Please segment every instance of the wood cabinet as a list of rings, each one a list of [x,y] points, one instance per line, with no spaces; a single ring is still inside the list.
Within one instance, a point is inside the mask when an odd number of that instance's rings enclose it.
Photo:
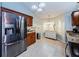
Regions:
[[[28,16],[26,17],[27,25],[28,27],[32,26],[32,21],[33,17],[32,16]]]
[[[1,7],[0,10],[6,12],[12,13],[17,15],[20,16],[24,16],[27,24],[26,26],[32,26],[32,21],[33,17],[25,14],[23,13],[18,12],[4,7]]]
[[[34,43],[36,42],[36,33],[34,32],[29,32],[31,33],[27,33],[27,38],[25,39],[27,47],[28,46],[29,46]]]
[[[72,14],[72,25],[79,25],[79,11],[73,11]]]
[[[19,16],[25,16],[23,17],[29,16],[25,14],[14,10],[3,7],[1,7],[0,10],[4,12],[7,12],[15,14]]]

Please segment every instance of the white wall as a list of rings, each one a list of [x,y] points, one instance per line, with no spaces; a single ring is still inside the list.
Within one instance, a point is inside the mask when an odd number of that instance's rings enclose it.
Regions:
[[[75,4],[73,8],[69,8],[71,9],[66,12],[65,13],[65,30],[68,31],[72,31],[72,19],[71,14],[72,12],[77,10],[78,6],[78,4]]]
[[[55,30],[57,34],[57,39],[62,41],[63,43],[65,40],[65,31],[64,18],[64,14],[61,15],[57,17],[53,18],[48,19],[50,18],[46,19],[41,19],[37,18],[33,19],[33,26],[37,27],[36,28],[36,31],[42,33],[42,37],[43,35],[43,34],[45,31],[44,24],[47,23],[55,23]],[[50,29],[51,29],[52,33],[54,31],[53,28],[50,27],[50,28],[47,28],[45,29],[50,31]],[[53,27],[53,24],[52,25]]]
[[[0,3],[0,8],[1,6],[1,1]]]
[[[60,15],[59,16],[54,18],[56,24],[55,29],[55,30],[57,34],[57,39],[63,42],[65,42],[65,19],[64,21],[65,17],[64,19],[64,13]]]
[[[63,42],[65,42],[65,24],[64,17],[64,13],[54,18],[53,20],[55,20],[55,25],[56,23],[55,27],[55,30],[57,34],[57,39]]]
[[[36,32],[37,33],[41,33],[41,38],[43,35],[43,21],[41,19],[34,17],[33,20],[33,27],[35,28]]]
[[[77,8],[79,11],[79,3],[77,3]]]
[[[72,22],[71,13],[66,13],[65,16],[65,30],[68,31],[72,31]]]

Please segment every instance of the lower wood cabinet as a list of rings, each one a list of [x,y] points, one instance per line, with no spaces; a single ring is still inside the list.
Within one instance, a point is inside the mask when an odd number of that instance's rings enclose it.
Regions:
[[[29,32],[31,33],[27,33],[27,38],[25,38],[26,44],[28,46],[29,46],[36,42],[36,33],[34,32]]]

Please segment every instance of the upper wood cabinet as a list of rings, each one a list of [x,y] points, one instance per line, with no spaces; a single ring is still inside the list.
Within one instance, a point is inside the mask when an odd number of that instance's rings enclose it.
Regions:
[[[24,27],[31,26],[32,26],[32,21],[33,17],[19,12],[13,10],[3,7],[2,8],[1,6],[0,11],[7,12],[15,14],[19,16],[24,16],[26,22],[26,26]]]
[[[19,16],[24,16],[24,17],[28,15],[25,14],[20,12],[10,9],[3,7],[0,8],[1,10],[1,11],[10,13],[15,14]]]
[[[32,26],[32,21],[33,17],[31,16],[27,16],[26,21],[27,21],[27,25],[28,27]]]
[[[72,25],[74,26],[75,25],[79,25],[79,11],[73,11],[72,14]]]

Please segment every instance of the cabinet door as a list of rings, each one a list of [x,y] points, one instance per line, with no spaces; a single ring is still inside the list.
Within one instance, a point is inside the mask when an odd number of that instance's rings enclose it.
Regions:
[[[30,45],[32,40],[31,35],[32,34],[27,34],[27,36],[26,43],[28,47]]]
[[[26,40],[25,38],[26,44],[28,46],[29,46],[34,43],[35,43],[36,39],[35,38],[35,32],[31,32],[33,33],[28,33],[27,36]]]
[[[32,21],[33,17],[29,16],[27,18],[27,26],[32,26]]]
[[[79,25],[79,11],[76,11],[72,13],[72,24],[75,25]]]
[[[35,39],[35,32],[34,32],[32,33],[31,34],[31,41],[32,45],[36,40]]]

